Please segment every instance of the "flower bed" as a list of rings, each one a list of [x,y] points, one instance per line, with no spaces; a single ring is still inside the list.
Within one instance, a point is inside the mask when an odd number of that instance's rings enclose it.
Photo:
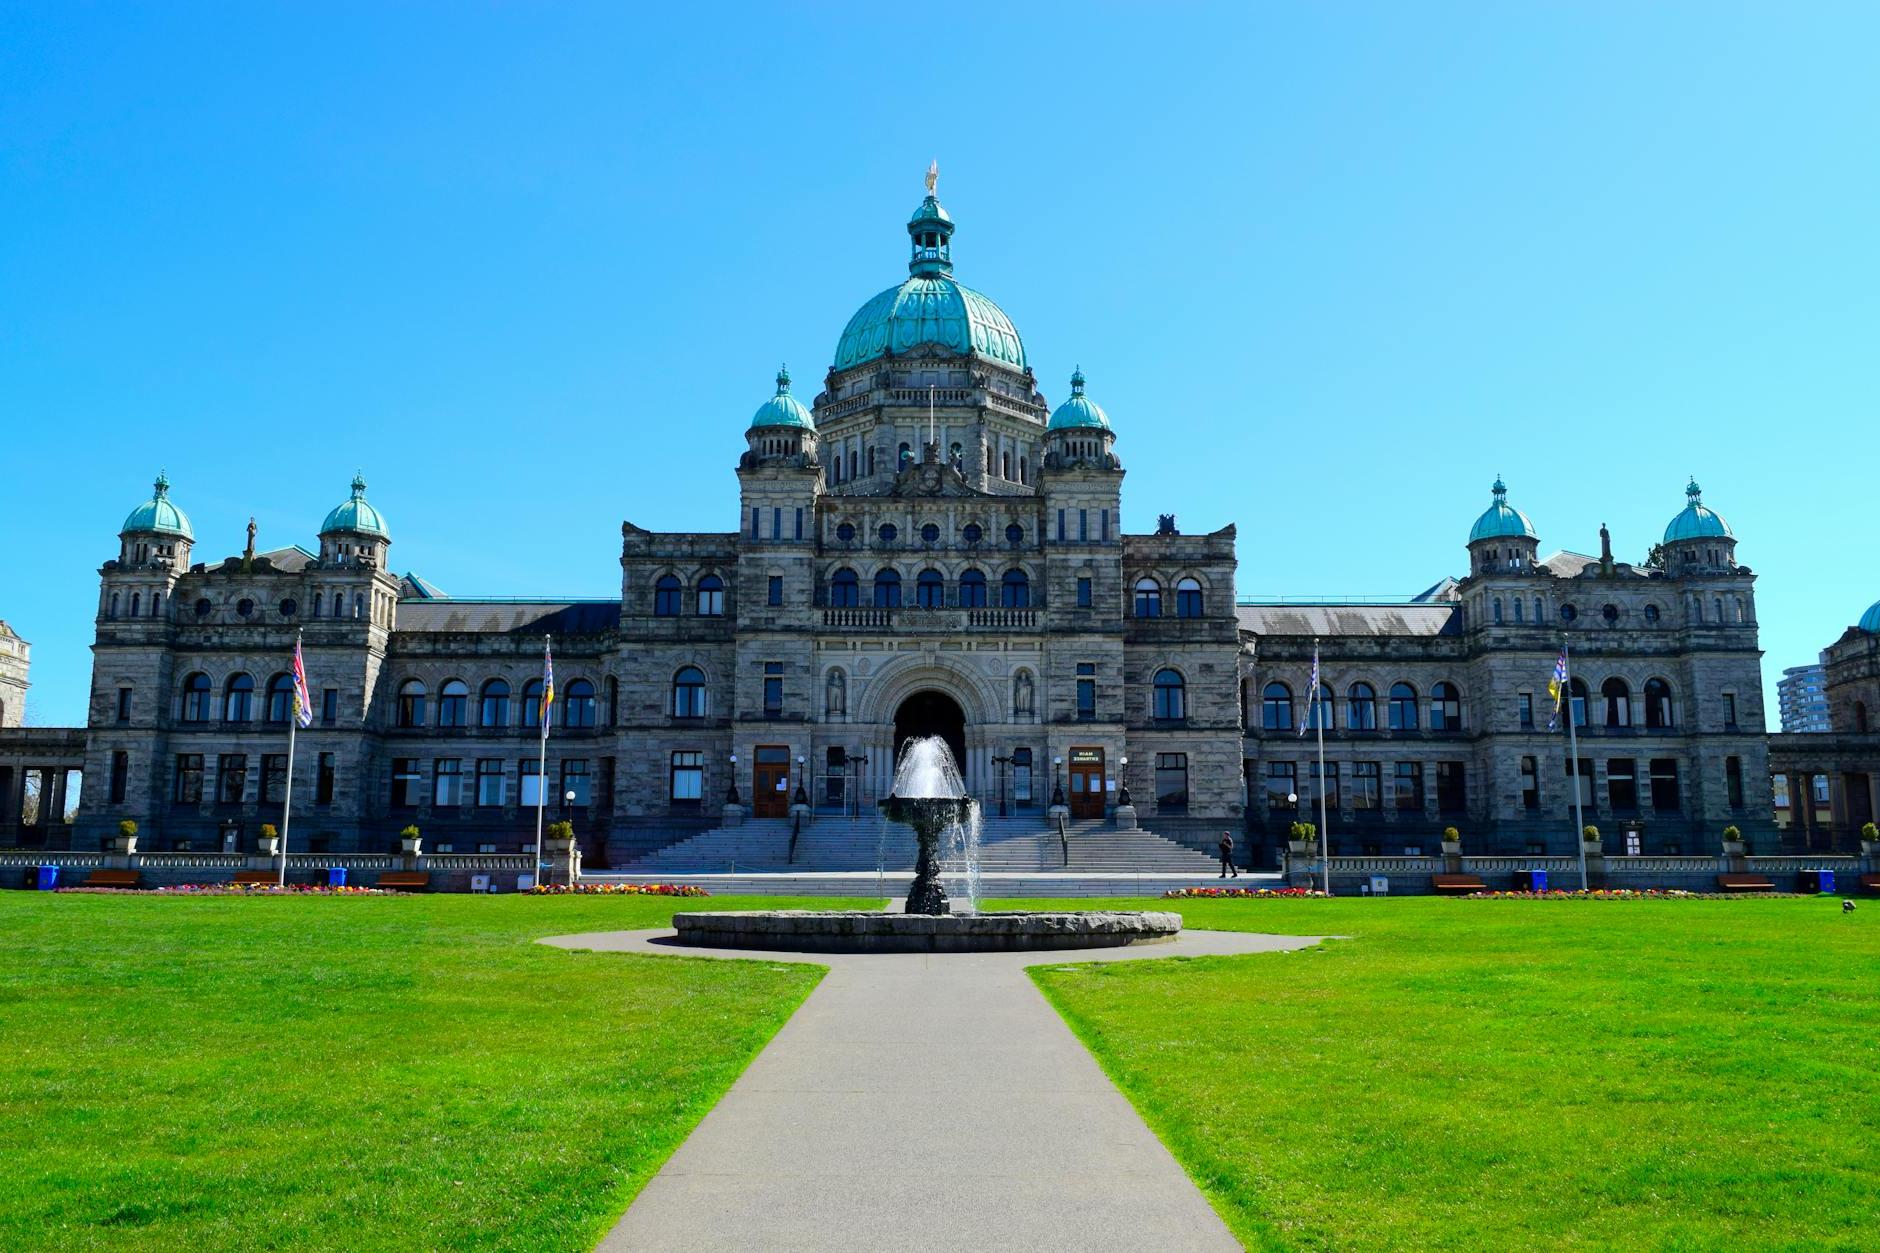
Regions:
[[[397,896],[403,893],[360,886],[330,886],[322,884],[288,884],[284,886],[269,884],[208,883],[165,886],[150,889],[76,886],[59,888],[57,892],[65,894],[113,894],[191,896],[265,896],[270,895]]]
[[[1315,889],[1290,887],[1276,889],[1268,888],[1192,887],[1168,890],[1163,895],[1163,899],[1213,899],[1217,898],[1284,899],[1324,898],[1328,893]]]
[[[1469,893],[1462,899],[1485,900],[1499,899],[1518,900],[1701,900],[1792,898],[1812,898],[1813,894],[1758,892],[1754,893],[1703,893],[1674,889],[1610,889],[1564,890],[1556,889],[1542,892],[1509,890]]]
[[[623,883],[619,884],[580,884],[573,887],[551,884],[533,886],[528,894],[539,895],[614,895],[682,897],[706,897],[711,894],[701,887],[679,884],[652,884]]]

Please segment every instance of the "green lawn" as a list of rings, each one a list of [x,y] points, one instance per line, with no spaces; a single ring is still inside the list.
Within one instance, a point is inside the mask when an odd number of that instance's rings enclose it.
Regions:
[[[1131,907],[1178,907],[1191,926],[1351,937],[1290,955],[1038,968],[1037,981],[1245,1243],[1254,1248],[1381,1247],[1880,1248],[1880,903],[1843,918],[1837,901],[1485,902],[1424,901],[1128,902]]]
[[[665,925],[676,908],[750,907],[735,900],[495,897],[179,899],[0,892],[0,1248],[470,1248],[588,1249],[815,985],[821,970],[798,965],[563,952],[530,942],[546,934]]]

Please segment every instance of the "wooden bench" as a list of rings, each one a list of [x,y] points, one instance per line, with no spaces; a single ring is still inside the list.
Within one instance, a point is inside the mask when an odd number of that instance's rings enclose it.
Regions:
[[[1464,893],[1486,891],[1486,885],[1483,881],[1471,875],[1457,874],[1434,874],[1431,879],[1435,890],[1440,893]]]
[[[411,871],[389,871],[381,874],[378,878],[376,886],[382,889],[421,891],[427,890],[431,877],[429,872]]]
[[[232,881],[236,884],[261,885],[276,885],[279,881],[279,872],[275,870],[240,870],[235,873]]]
[[[1872,893],[1880,893],[1880,874],[1868,874],[1860,876],[1859,882],[1862,890]]]
[[[90,871],[81,886],[96,887],[136,888],[142,876],[139,871],[127,869],[112,869],[98,868]]]
[[[1720,890],[1727,892],[1756,891],[1774,891],[1774,882],[1759,874],[1749,873],[1725,873],[1717,875],[1717,883]]]

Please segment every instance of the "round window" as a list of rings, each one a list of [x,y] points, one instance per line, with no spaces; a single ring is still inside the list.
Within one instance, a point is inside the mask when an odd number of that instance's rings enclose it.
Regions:
[[[212,603],[207,597],[196,600],[194,608],[198,617],[207,617],[212,612]]]
[[[845,522],[837,526],[836,533],[837,539],[844,543],[850,543],[854,541],[856,534],[856,529],[852,524]]]
[[[970,545],[977,544],[983,539],[983,530],[978,523],[969,523],[963,528],[962,535],[965,542]]]
[[[939,527],[935,524],[929,523],[922,526],[921,531],[922,541],[928,544],[936,544],[939,539]]]
[[[242,598],[237,605],[237,611],[239,615],[245,618],[251,616],[254,610],[254,603],[252,599],[246,598]]]
[[[1020,525],[1014,523],[1007,526],[1005,536],[1008,542],[1015,545],[1023,543],[1024,531]]]
[[[1577,618],[1577,610],[1572,604],[1563,604],[1560,609],[1560,616],[1563,621],[1572,622]]]
[[[878,530],[878,538],[885,544],[894,542],[898,536],[898,528],[892,523],[883,523]]]
[[[1604,620],[1609,623],[1616,622],[1619,616],[1619,611],[1617,605],[1610,603],[1606,603],[1602,608],[1601,613]]]
[[[285,618],[291,618],[297,614],[298,608],[297,601],[289,597],[280,602],[279,609],[280,615]]]
[[[1645,606],[1644,613],[1645,620],[1649,623],[1655,623],[1659,622],[1661,614],[1659,608],[1654,604]]]

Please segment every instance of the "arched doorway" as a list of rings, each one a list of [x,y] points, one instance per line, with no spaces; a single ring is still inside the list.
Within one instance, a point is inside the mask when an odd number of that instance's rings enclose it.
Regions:
[[[897,761],[902,746],[910,738],[938,736],[948,744],[956,763],[964,775],[966,755],[964,713],[959,703],[951,697],[939,691],[929,689],[917,692],[905,699],[896,710],[894,740]]]

